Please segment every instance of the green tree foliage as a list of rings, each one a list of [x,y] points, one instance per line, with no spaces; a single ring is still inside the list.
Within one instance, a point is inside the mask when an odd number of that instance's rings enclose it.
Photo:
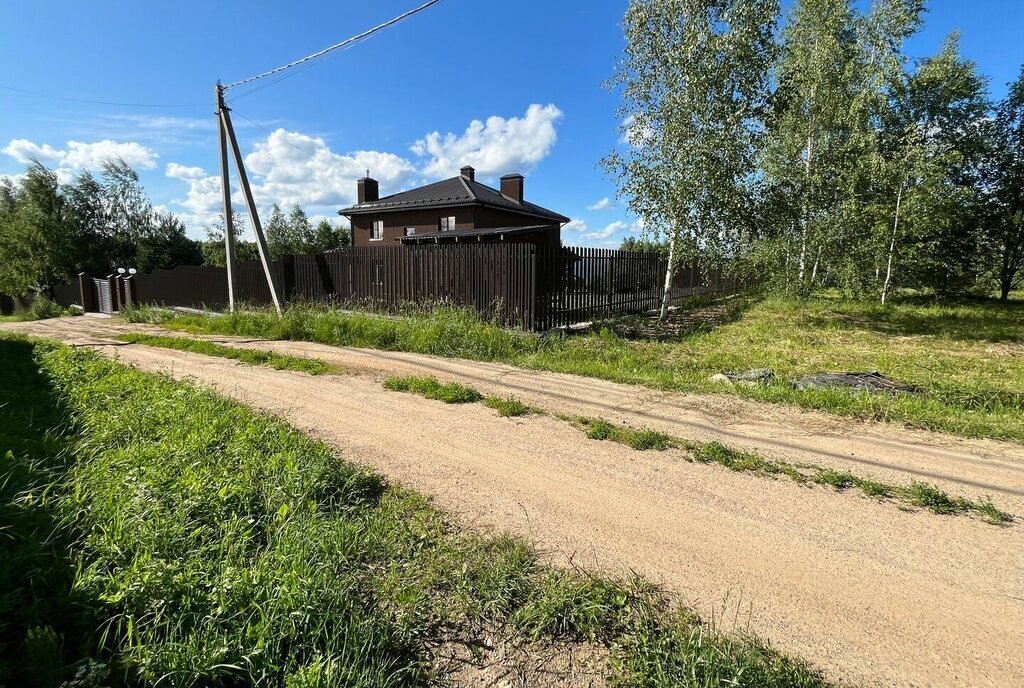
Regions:
[[[313,252],[318,253],[327,251],[350,245],[351,241],[350,229],[343,227],[336,227],[330,223],[327,219],[323,219],[317,225],[314,230],[313,247]]]
[[[868,129],[864,111],[858,107],[858,77],[860,54],[857,41],[855,14],[849,0],[802,0],[793,6],[782,34],[782,50],[776,66],[777,88],[773,96],[762,160],[766,182],[773,187],[783,224],[775,229],[776,251],[784,257],[783,270],[788,283],[800,291],[808,291],[817,280],[824,251],[844,241],[838,234],[852,214],[851,200],[858,186],[856,162]]]
[[[610,85],[621,90],[629,147],[608,156],[603,162],[617,182],[620,195],[635,214],[645,219],[650,235],[668,241],[670,257],[662,315],[668,306],[667,294],[673,268],[680,258],[700,251],[715,258],[735,255],[739,245],[738,233],[749,205],[749,184],[754,173],[755,151],[775,45],[773,35],[779,6],[771,0],[633,0],[624,20],[627,43],[625,55]]]
[[[18,182],[7,180],[0,184],[0,292],[20,296],[31,291],[47,291],[59,283],[70,281],[79,271],[104,276],[119,267],[134,267],[144,272],[155,268],[203,262],[198,243],[186,237],[184,225],[171,215],[155,211],[140,183],[137,173],[122,160],[109,160],[103,164],[99,173],[81,172],[68,183],[60,184],[55,173],[36,162],[30,164]]]
[[[1008,299],[1010,291],[1020,287],[1024,280],[1024,66],[1019,75],[1010,86],[1007,97],[999,104],[992,126],[988,160],[983,175],[990,194],[990,201],[986,235],[993,253],[992,262],[1001,300]]]
[[[224,238],[224,217],[222,213],[217,223],[210,227],[206,228],[207,240],[202,242],[201,249],[203,264],[218,267],[226,267],[226,250]],[[244,217],[235,210],[232,223],[235,240],[235,252],[237,262],[260,260],[256,242],[240,240],[240,236],[245,230],[246,225]]]
[[[924,0],[874,0],[868,8],[853,0],[794,0],[776,35],[777,4],[722,0],[633,0],[625,16],[626,51],[612,84],[621,88],[629,148],[604,159],[630,209],[646,220],[650,239],[668,241],[668,251],[699,252],[707,263],[726,257],[731,265],[750,266],[775,279],[777,286],[802,294],[833,287],[849,295],[880,295],[883,302],[894,289],[916,289],[939,293],[987,292],[995,281],[1004,295],[1024,282],[1024,243],[1021,180],[1024,175],[1024,88],[1019,79],[994,113],[988,98],[987,81],[975,64],[959,55],[958,35],[951,35],[936,55],[911,63],[903,46],[923,25]]]
[[[668,249],[668,242],[655,240],[645,237],[628,236],[623,238],[619,248],[620,250],[640,252],[648,252],[667,253]]]
[[[34,289],[47,290],[70,276],[75,268],[75,256],[72,238],[72,220],[66,200],[61,193],[56,174],[35,161],[29,165],[19,185],[5,182],[0,207],[0,293],[23,295]]]
[[[921,61],[907,80],[905,90],[896,100],[895,110],[903,125],[906,155],[902,184],[906,201],[904,251],[893,259],[906,276],[905,285],[928,288],[940,292],[968,291],[976,285],[984,272],[980,167],[985,149],[984,121],[990,108],[986,94],[986,80],[978,74],[975,64],[959,56],[958,36],[954,34],[947,38],[938,54]]]
[[[178,265],[199,265],[205,262],[200,242],[187,238],[185,225],[170,213],[161,213],[156,216],[155,225],[152,230],[140,238],[137,244],[135,265],[140,272],[147,273],[159,268],[168,269]]]
[[[264,231],[269,252],[272,259],[277,259],[290,253],[291,245],[290,227],[279,205],[275,203],[264,226]]]
[[[278,259],[287,255],[294,255],[319,253],[349,244],[349,230],[334,227],[325,219],[318,223],[316,227],[312,226],[303,208],[297,204],[293,206],[287,218],[278,205],[274,204],[264,229],[271,258]]]
[[[314,231],[303,208],[299,204],[294,204],[289,214],[288,222],[291,252],[295,254],[308,252],[308,250],[312,248],[314,239]]]

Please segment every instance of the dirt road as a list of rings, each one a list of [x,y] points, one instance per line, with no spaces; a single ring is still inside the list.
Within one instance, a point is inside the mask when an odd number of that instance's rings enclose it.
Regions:
[[[853,685],[1024,686],[1024,521],[1000,528],[969,518],[901,510],[893,504],[686,462],[678,452],[636,452],[620,445],[590,440],[565,423],[543,415],[504,420],[482,405],[452,406],[382,389],[378,378],[385,373],[426,373],[469,383],[486,393],[513,394],[546,410],[595,415],[697,439],[711,439],[902,483],[921,478],[961,496],[991,495],[997,506],[1024,517],[1024,447],[993,442],[963,440],[888,426],[864,424],[724,397],[671,394],[583,378],[411,354],[356,350],[301,343],[212,338],[226,343],[323,358],[358,374],[317,377],[239,365],[232,361],[109,341],[114,332],[144,329],[110,320],[75,318],[0,326],[97,348],[129,364],[198,380],[248,404],[277,413],[343,450],[349,459],[370,464],[391,478],[433,495],[438,505],[472,526],[512,531],[530,537],[556,559],[619,573],[634,570],[662,583],[706,616],[753,632],[821,667],[831,679]]]

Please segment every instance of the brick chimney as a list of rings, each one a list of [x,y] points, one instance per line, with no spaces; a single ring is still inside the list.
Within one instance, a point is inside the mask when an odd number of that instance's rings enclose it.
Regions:
[[[367,176],[357,180],[357,196],[358,204],[379,201],[379,186],[377,181]]]
[[[502,195],[519,204],[523,203],[524,191],[524,177],[520,174],[511,174],[500,177],[500,190]]]
[[[472,166],[468,166],[468,165],[461,168],[460,172],[461,176],[471,181],[475,181],[475,170]]]

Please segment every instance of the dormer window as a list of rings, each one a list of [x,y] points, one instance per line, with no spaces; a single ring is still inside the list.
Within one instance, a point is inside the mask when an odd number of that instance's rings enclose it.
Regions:
[[[439,223],[440,231],[444,232],[447,231],[455,231],[455,216],[450,217],[440,217]]]

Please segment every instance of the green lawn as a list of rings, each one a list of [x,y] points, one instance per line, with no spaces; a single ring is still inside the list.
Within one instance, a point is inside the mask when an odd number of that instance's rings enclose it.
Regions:
[[[392,485],[276,419],[199,388],[117,364],[91,351],[0,335],[0,516],[0,685],[58,686],[75,677],[73,685],[278,686],[413,686],[437,683],[432,651],[438,640],[474,642],[485,635],[515,643],[592,642],[607,647],[609,673],[623,686],[820,686],[824,683],[808,668],[746,637],[717,634],[639,579],[625,581],[544,566],[526,542],[507,536],[484,536],[455,528],[420,495]]]
[[[518,366],[576,374],[671,390],[734,394],[763,401],[785,403],[858,418],[891,421],[953,434],[1024,442],[1024,301],[984,301],[943,304],[908,300],[887,305],[822,298],[805,300],[771,296],[765,298],[737,297],[713,306],[715,317],[705,324],[699,317],[689,330],[664,340],[630,339],[608,329],[584,335],[546,337],[502,329],[459,309],[448,309],[396,319],[304,307],[289,308],[282,319],[267,310],[250,310],[217,317],[172,314],[146,309],[129,312],[129,318],[192,331],[297,340],[504,362]],[[787,381],[797,376],[824,371],[871,371],[924,388],[921,394],[895,396],[838,390],[795,390]],[[708,381],[713,373],[772,367],[780,382],[764,387],[730,387]]]

